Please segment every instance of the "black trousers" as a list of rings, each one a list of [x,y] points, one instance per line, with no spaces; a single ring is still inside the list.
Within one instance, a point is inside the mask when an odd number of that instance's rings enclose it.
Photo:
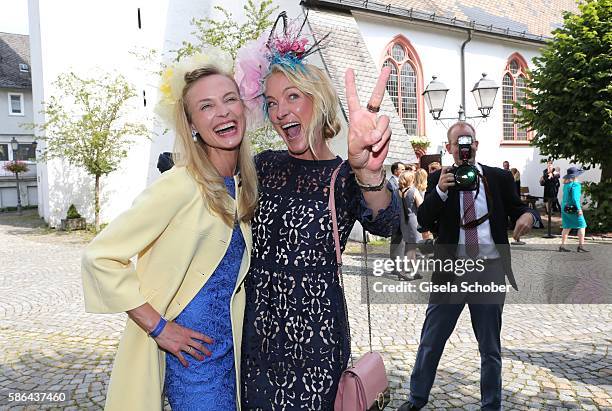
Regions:
[[[489,295],[463,293],[459,292],[446,295],[431,296],[422,330],[418,351],[410,382],[410,401],[419,408],[426,405],[435,379],[437,368],[447,340],[451,335],[466,303],[469,307],[473,331],[477,340],[481,361],[480,383],[481,397],[482,410],[501,410],[502,386],[501,374],[502,368],[500,335],[502,324],[502,316],[505,294]],[[478,273],[470,278],[458,278],[454,283],[465,281],[504,284],[503,266],[500,259],[486,263],[482,273]]]

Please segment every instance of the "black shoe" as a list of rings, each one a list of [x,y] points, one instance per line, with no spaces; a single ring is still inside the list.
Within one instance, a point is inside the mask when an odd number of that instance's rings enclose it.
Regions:
[[[404,403],[396,410],[399,411],[416,411],[420,410],[420,408],[415,406],[409,401]]]
[[[577,252],[583,252],[587,253],[591,251],[587,250],[581,246],[578,246],[577,248]]]
[[[397,273],[398,280],[401,281],[410,281],[414,279],[410,276],[402,273]]]
[[[560,252],[571,252],[570,250],[562,246],[560,246],[558,250]]]
[[[417,273],[416,273],[412,276],[412,280],[416,280],[424,278],[423,277],[423,276]]]

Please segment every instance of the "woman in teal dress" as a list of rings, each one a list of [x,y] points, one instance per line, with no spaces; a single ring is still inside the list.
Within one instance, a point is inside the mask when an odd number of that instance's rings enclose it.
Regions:
[[[565,247],[566,240],[571,229],[578,229],[579,244],[577,248],[577,252],[589,252],[584,247],[585,230],[587,226],[583,213],[580,200],[581,196],[581,183],[575,179],[584,172],[574,167],[569,167],[567,173],[563,178],[564,182],[561,212],[562,218],[562,241],[558,251],[565,252],[571,251]],[[576,207],[572,210],[572,206]]]

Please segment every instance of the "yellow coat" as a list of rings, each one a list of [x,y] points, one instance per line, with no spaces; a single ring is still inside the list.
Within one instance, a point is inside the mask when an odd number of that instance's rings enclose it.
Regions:
[[[174,320],[198,292],[213,273],[225,254],[231,240],[232,230],[208,210],[196,182],[184,167],[175,167],[164,174],[135,200],[132,207],[118,217],[96,237],[86,249],[82,259],[82,276],[86,311],[94,313],[116,313],[130,310],[148,302],[169,321]],[[159,410],[163,408],[162,394],[165,368],[165,352],[159,349],[155,341],[133,321],[128,319],[115,360],[105,406],[106,410]],[[250,225],[241,222],[240,226],[246,245],[236,285],[231,300],[231,309],[237,389],[237,403],[240,408],[240,352],[245,296],[243,282],[250,263],[252,243]],[[129,259],[138,254],[138,263],[136,267]],[[236,199],[240,188],[236,180]]]

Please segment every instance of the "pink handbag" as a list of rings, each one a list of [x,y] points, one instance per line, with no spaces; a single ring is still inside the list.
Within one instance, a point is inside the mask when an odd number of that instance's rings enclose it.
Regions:
[[[367,298],[369,339],[370,351],[364,355],[354,364],[349,368],[343,372],[339,384],[334,406],[335,411],[366,411],[383,410],[390,401],[390,395],[387,376],[382,356],[378,353],[372,351],[371,336],[369,286],[367,268],[367,256],[366,233],[364,228],[363,232]],[[335,182],[342,163],[333,172],[330,185],[329,206],[331,211],[333,232],[338,269],[339,280],[342,288],[344,290],[342,271],[342,260],[334,196]],[[343,298],[350,345],[350,329],[348,321],[348,313],[344,296]]]

